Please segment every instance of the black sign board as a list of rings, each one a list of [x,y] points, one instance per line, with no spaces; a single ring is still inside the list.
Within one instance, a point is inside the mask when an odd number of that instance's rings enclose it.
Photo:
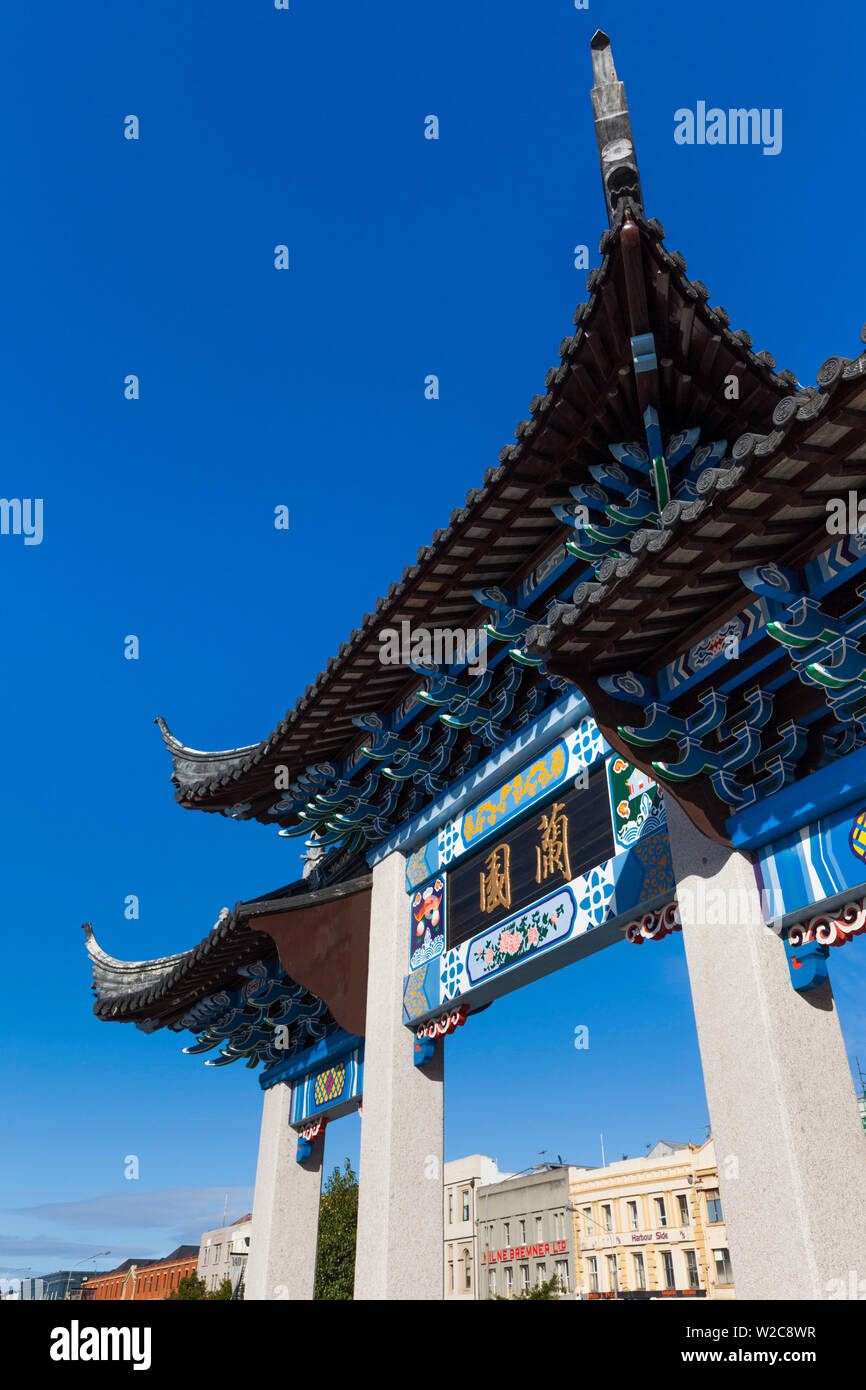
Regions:
[[[447,911],[447,948],[453,948],[614,855],[614,842],[605,769],[603,765],[589,775],[586,788],[562,788],[499,839],[491,837],[480,851],[462,860],[448,872]]]

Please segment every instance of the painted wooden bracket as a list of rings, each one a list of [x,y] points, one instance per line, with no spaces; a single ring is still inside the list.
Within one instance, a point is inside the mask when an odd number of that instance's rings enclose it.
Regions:
[[[313,1144],[324,1137],[324,1133],[327,1123],[327,1118],[319,1117],[298,1132],[298,1144],[296,1156],[296,1162],[301,1163],[309,1160],[312,1155]]]
[[[784,943],[792,984],[795,990],[805,993],[817,988],[828,978],[828,970],[827,961],[829,953],[829,947],[814,939],[805,941],[795,945],[790,939],[790,931],[785,931]]]
[[[827,958],[830,948],[842,946],[866,931],[866,898],[850,901],[832,911],[792,925],[784,933],[785,946],[793,986],[801,993],[818,987],[827,977]]]
[[[465,1024],[467,1013],[466,1007],[463,1005],[445,1012],[436,1018],[418,1026],[414,1039],[414,1062],[416,1066],[426,1065],[434,1058],[436,1039],[448,1035]]]

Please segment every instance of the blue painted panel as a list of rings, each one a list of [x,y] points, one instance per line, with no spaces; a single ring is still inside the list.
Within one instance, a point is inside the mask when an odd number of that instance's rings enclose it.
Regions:
[[[363,1070],[363,1046],[348,1054],[318,1067],[296,1082],[293,1088],[291,1119],[292,1126],[299,1128],[318,1116],[324,1116],[330,1121],[356,1108],[362,1094]]]
[[[866,892],[866,787],[860,801],[780,836],[759,848],[756,858],[756,874],[767,920],[778,919],[807,910],[842,893],[860,897]]]
[[[754,850],[773,841],[781,841],[803,826],[812,823],[862,799],[866,802],[866,749],[860,749],[836,761],[733,816],[726,823],[735,849]]]
[[[293,1084],[310,1072],[316,1071],[363,1046],[363,1037],[352,1035],[342,1029],[336,1029],[326,1037],[300,1052],[293,1054],[285,1060],[274,1065],[259,1075],[259,1083],[264,1090],[283,1081]]]

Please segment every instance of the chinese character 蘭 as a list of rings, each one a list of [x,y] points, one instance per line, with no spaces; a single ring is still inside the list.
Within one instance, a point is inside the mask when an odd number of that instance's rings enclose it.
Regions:
[[[539,884],[555,872],[561,872],[567,882],[572,877],[569,859],[567,838],[568,826],[568,818],[561,814],[565,803],[554,803],[549,815],[543,815],[537,828],[542,832],[540,845],[536,846],[537,867],[536,880]]]

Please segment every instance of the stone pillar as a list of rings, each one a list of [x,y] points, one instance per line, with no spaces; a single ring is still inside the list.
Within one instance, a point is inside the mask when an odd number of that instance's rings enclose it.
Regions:
[[[252,1225],[244,1291],[245,1300],[312,1300],[314,1291],[322,1171],[323,1141],[314,1144],[312,1160],[302,1165],[296,1161],[297,1133],[290,1128],[291,1086],[279,1082],[265,1091],[253,1210]]]
[[[443,1232],[443,1042],[439,1040],[433,1061],[425,1068],[414,1066],[412,1032],[401,1022],[403,981],[408,970],[409,904],[405,886],[405,857],[396,851],[373,868],[365,1049],[363,1110],[359,1176],[359,1207],[354,1298],[388,1300],[442,1299],[444,1273]]]
[[[851,1297],[850,1288],[862,1278],[861,1297],[866,1293],[866,1144],[830,983],[803,995],[792,988],[782,939],[762,922],[759,894],[750,857],[712,842],[696,829],[671,797],[665,800],[703,1072],[719,1170],[719,1181],[737,1299],[803,1300]]]

